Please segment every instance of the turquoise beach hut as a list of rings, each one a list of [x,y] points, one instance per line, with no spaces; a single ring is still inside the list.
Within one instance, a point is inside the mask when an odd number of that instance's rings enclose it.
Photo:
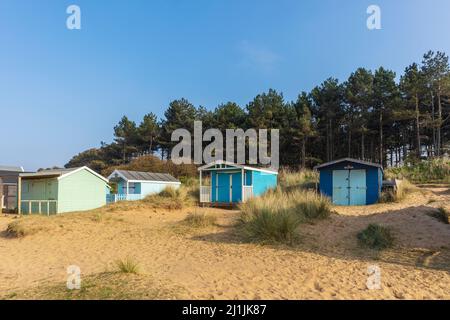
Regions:
[[[369,205],[378,202],[381,192],[383,177],[383,171],[382,166],[378,164],[350,158],[344,158],[319,165],[313,168],[320,172],[320,178],[319,189],[321,193],[331,198],[333,204],[338,205],[346,206]]]
[[[277,184],[277,178],[278,172],[270,169],[235,164],[230,162],[222,161],[217,161],[203,166],[198,169],[200,176],[200,202],[205,204],[220,205],[231,205],[247,201],[250,197],[260,196],[268,190],[276,188]]]

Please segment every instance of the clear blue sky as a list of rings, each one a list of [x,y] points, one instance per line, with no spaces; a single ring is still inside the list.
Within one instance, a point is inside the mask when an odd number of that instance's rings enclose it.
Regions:
[[[75,154],[91,147],[98,147],[101,141],[112,142],[112,128],[124,114],[137,121],[150,110],[161,117],[170,100],[185,97],[193,103],[212,109],[222,102],[235,101],[244,106],[257,94],[272,88],[282,91],[288,100],[293,100],[301,90],[309,90],[331,75],[343,81],[356,67],[376,68],[382,65],[399,73],[411,62],[420,62],[423,54],[429,49],[450,52],[450,0],[371,0],[273,1],[251,0],[161,0],[157,1],[81,0],[0,0],[0,138],[0,165],[22,165],[29,170],[56,165],[62,166]],[[71,4],[80,5],[82,13],[82,30],[69,31],[66,27],[66,7]],[[382,30],[369,31],[366,27],[366,9],[371,4],[380,5],[382,14]]]

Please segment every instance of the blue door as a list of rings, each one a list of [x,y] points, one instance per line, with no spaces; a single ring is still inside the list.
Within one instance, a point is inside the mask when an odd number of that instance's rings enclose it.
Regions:
[[[332,200],[333,204],[338,205],[349,205],[349,170],[333,170],[333,187]]]
[[[231,184],[232,192],[232,202],[235,203],[240,202],[242,194],[241,195],[242,189],[241,190],[242,180],[242,174],[240,173],[233,173],[232,176],[232,186]]]
[[[230,180],[231,175],[228,173],[218,173],[217,176],[217,193],[218,191],[217,198],[217,202],[226,203],[232,202],[231,201],[230,183],[231,179]]]
[[[350,205],[366,205],[366,194],[367,190],[366,179],[366,170],[350,170]]]

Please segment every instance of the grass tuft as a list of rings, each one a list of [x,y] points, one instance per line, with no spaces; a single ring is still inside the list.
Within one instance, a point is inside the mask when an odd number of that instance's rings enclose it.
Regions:
[[[309,189],[314,189],[316,184],[319,180],[317,172],[310,170],[306,170],[306,169],[298,171],[292,171],[288,169],[282,169],[279,173],[279,183],[280,187],[286,190],[293,190],[294,188]]]
[[[143,201],[145,204],[149,205],[154,208],[160,208],[170,210],[178,210],[183,208],[192,204],[192,199],[187,195],[188,191],[182,187],[178,188],[168,187],[159,193],[159,194],[147,196]]]
[[[357,237],[361,245],[373,249],[377,250],[381,250],[389,248],[393,246],[394,239],[389,228],[376,224],[370,224],[367,228],[358,233]]]
[[[396,191],[392,191],[392,190],[382,192],[379,202],[384,203],[401,202],[407,198],[408,194],[409,194],[420,191],[417,187],[407,180],[403,178],[397,187]]]
[[[301,222],[298,216],[288,211],[271,212],[267,209],[263,209],[256,214],[250,217],[245,214],[241,220],[242,224],[240,229],[242,234],[246,239],[264,244],[269,243],[281,243],[291,245],[295,243],[298,238],[296,232],[297,229]]]
[[[217,218],[216,216],[208,214],[208,213],[201,211],[196,211],[192,213],[189,213],[187,217],[183,220],[183,224],[190,227],[195,228],[204,228],[212,226],[216,224]]]
[[[51,225],[51,223],[47,217],[35,216],[28,217],[24,217],[17,220],[8,224],[6,231],[6,236],[13,238],[21,238],[35,234],[49,229]]]
[[[296,230],[301,223],[314,220],[327,218],[331,212],[331,206],[328,198],[322,196],[310,191],[306,191],[299,189],[289,192],[279,189],[268,192],[263,196],[258,198],[253,198],[241,205],[240,229],[245,237],[253,241],[264,243],[277,242],[288,244],[292,244],[296,239]]]
[[[133,274],[138,274],[139,272],[139,266],[137,262],[130,258],[126,258],[125,260],[120,260],[116,261],[116,265],[118,269],[118,271],[122,273]]]

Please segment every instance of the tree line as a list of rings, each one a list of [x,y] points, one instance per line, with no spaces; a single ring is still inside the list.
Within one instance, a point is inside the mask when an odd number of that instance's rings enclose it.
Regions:
[[[67,163],[66,167],[87,165],[100,172],[105,168],[124,164],[141,155],[153,154],[165,159],[170,159],[170,150],[177,143],[170,140],[174,129],[183,128],[193,131],[194,120],[203,121],[203,130],[214,128],[222,130],[237,128],[280,129],[280,165],[294,167],[311,167],[319,163],[345,157],[351,157],[374,162],[387,166],[400,166],[406,161],[411,162],[426,158],[438,157],[450,152],[450,74],[449,59],[446,53],[429,51],[423,57],[421,63],[411,63],[397,79],[395,72],[381,67],[373,71],[363,68],[357,68],[344,83],[334,78],[329,78],[309,92],[301,92],[295,101],[286,101],[281,92],[271,89],[267,92],[259,94],[244,107],[232,102],[221,104],[211,111],[202,106],[197,107],[184,98],[171,101],[161,120],[153,113],[146,114],[140,122],[136,123],[124,116],[114,128],[114,141],[109,144],[102,142],[101,147],[87,150],[75,156]]]

